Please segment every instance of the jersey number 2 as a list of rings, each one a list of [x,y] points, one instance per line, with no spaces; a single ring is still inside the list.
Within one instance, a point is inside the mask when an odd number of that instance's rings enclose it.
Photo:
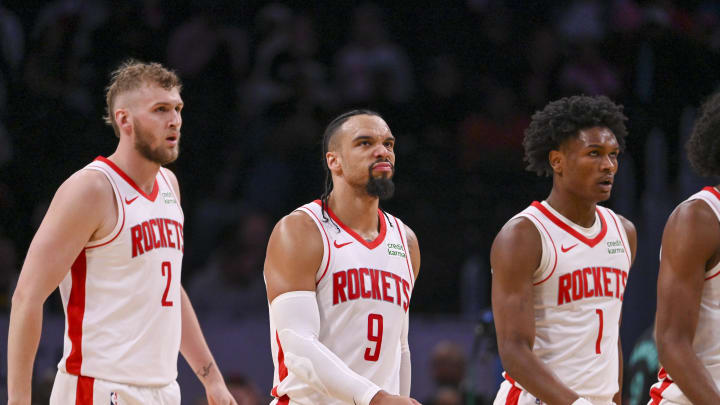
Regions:
[[[379,359],[383,334],[383,319],[382,315],[372,313],[368,315],[368,327],[367,336],[369,341],[376,343],[374,353],[369,346],[366,348],[364,356],[365,360],[374,362]],[[377,328],[374,327],[375,323],[377,323]]]
[[[598,335],[596,343],[596,354],[600,354],[601,352],[601,343],[603,331],[603,310],[601,309],[596,309],[596,314],[598,315],[599,319],[599,328]]]
[[[171,272],[171,264],[168,260],[162,263],[162,276],[165,277],[167,271],[167,282],[166,287],[161,300],[162,306],[173,306],[173,301],[168,301],[167,298],[171,282],[172,277]]]

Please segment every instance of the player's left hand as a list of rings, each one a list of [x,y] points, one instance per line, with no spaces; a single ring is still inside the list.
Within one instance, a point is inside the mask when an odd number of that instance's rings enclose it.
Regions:
[[[232,396],[224,382],[214,384],[208,385],[204,388],[206,388],[206,394],[208,405],[238,405],[236,401]]]

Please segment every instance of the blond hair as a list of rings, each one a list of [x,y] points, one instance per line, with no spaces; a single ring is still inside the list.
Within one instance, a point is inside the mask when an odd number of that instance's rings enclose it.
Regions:
[[[176,88],[180,91],[182,87],[180,80],[174,71],[169,70],[158,63],[146,63],[131,59],[123,62],[116,70],[111,73],[111,79],[109,84],[106,88],[106,114],[103,118],[106,124],[112,126],[117,137],[121,136],[120,135],[119,129],[114,117],[114,104],[116,99],[119,94],[139,89],[146,84],[154,84],[164,89],[169,90]]]

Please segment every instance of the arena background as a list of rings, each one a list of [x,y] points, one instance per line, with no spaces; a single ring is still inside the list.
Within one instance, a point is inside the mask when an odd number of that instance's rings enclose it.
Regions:
[[[682,148],[701,101],[717,89],[720,76],[720,5],[714,1],[571,0],[550,2],[485,0],[361,3],[347,1],[274,3],[221,0],[140,0],[119,2],[98,0],[0,1],[0,401],[5,401],[7,320],[12,292],[28,246],[54,192],[64,179],[99,155],[109,156],[117,142],[111,129],[103,124],[104,91],[111,70],[128,57],[161,62],[177,71],[185,83],[181,157],[171,167],[179,176],[186,219],[187,246],[182,277],[221,369],[250,403],[268,403],[272,372],[262,266],[267,238],[275,220],[322,192],[320,141],[323,127],[336,114],[354,107],[370,108],[383,114],[397,139],[396,196],[382,206],[408,223],[419,237],[424,265],[412,299],[413,394],[425,404],[483,403],[497,388],[500,368],[494,348],[489,307],[489,245],[502,224],[532,201],[546,197],[551,183],[523,170],[521,139],[532,113],[553,99],[570,94],[605,94],[625,106],[630,133],[611,201],[606,204],[635,223],[640,244],[625,298],[621,333],[625,359],[627,404],[641,403],[657,365],[650,334],[654,315],[659,243],[664,222],[672,207],[702,186],[718,182],[692,175]],[[45,325],[35,373],[35,402],[44,403],[60,355],[63,320],[59,298],[55,292],[46,304]],[[185,404],[202,404],[202,388],[181,359],[180,378]]]

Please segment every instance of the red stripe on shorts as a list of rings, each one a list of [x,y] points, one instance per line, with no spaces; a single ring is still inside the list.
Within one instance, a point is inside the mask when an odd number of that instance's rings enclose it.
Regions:
[[[518,405],[519,401],[520,393],[521,395],[522,390],[513,385],[510,390],[507,396],[505,404],[508,405]]]
[[[673,382],[669,380],[664,380],[661,385],[660,388],[651,388],[650,393],[651,398],[652,400],[651,405],[659,405],[663,398],[662,399],[662,394]]]
[[[76,391],[76,398],[75,405],[93,405],[93,394],[94,378],[82,376],[78,376]]]

